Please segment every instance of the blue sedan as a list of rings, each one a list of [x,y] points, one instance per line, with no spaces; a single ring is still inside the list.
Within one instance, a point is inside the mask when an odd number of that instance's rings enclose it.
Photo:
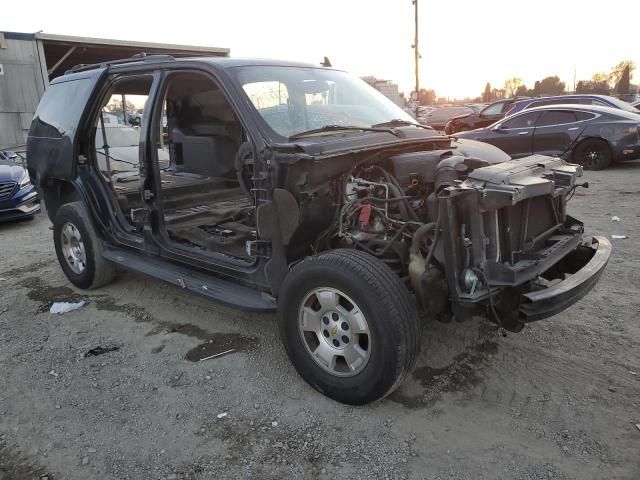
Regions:
[[[41,209],[39,196],[34,186],[31,182],[27,170],[22,166],[21,158],[16,154],[12,152],[0,151],[0,222],[4,222],[24,218],[33,218]]]

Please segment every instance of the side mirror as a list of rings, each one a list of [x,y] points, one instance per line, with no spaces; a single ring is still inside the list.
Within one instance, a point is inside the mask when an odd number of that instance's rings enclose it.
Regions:
[[[500,132],[504,131],[503,126],[499,124],[492,128],[493,131],[496,132]]]

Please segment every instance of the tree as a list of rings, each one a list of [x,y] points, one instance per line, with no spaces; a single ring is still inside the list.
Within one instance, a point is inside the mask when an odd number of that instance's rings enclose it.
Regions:
[[[560,81],[560,79],[557,75],[555,76],[549,76],[539,81],[536,81],[532,92],[533,96],[544,95],[559,95],[565,92],[565,83]]]
[[[608,74],[604,72],[598,72],[594,74],[593,73],[592,79],[591,79],[594,84],[605,85],[609,86],[609,74]]]
[[[624,72],[628,66],[629,72],[629,79],[633,78],[633,73],[636,67],[635,63],[631,60],[624,61],[620,61],[617,65],[613,67],[608,77],[609,83],[613,85],[617,85],[621,78]]]
[[[527,85],[520,85],[517,89],[515,93],[515,96],[530,96],[530,90],[525,86]]]
[[[434,105],[436,98],[436,92],[431,89],[419,89],[418,98],[419,105]]]
[[[116,98],[112,98],[112,100],[106,105],[105,110],[109,112],[122,112],[122,101]],[[126,109],[128,114],[134,113],[138,109],[131,101],[126,101]]]
[[[491,92],[491,100],[498,100],[506,98],[506,93],[507,93],[505,89],[501,89],[493,88]]]
[[[504,89],[506,92],[508,97],[512,97],[516,95],[517,90],[522,86],[524,82],[523,82],[522,78],[517,77],[513,77],[513,78],[506,80],[504,85]]]
[[[601,81],[603,80],[597,81],[591,80],[582,80],[577,83],[576,89],[576,93],[591,94],[601,94],[608,95],[610,92],[610,88],[607,80]]]
[[[627,64],[621,75],[616,87],[617,93],[623,95],[628,95],[630,88],[630,64]]]
[[[492,91],[491,86],[489,82],[486,83],[488,84],[486,84],[483,96],[483,101],[488,103],[489,102],[492,100]]]

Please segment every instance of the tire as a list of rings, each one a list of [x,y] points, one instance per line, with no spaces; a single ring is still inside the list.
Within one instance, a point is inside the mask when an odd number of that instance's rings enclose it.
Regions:
[[[69,280],[76,286],[83,289],[95,289],[112,281],[116,273],[116,266],[102,257],[103,248],[101,239],[98,237],[84,205],[80,202],[66,203],[58,209],[54,220],[53,231],[55,250],[62,269]]]
[[[383,398],[396,389],[413,369],[420,349],[420,325],[415,304],[412,300],[407,289],[389,267],[372,256],[361,251],[342,249],[327,252],[305,259],[296,266],[284,280],[279,301],[279,330],[286,351],[295,368],[305,381],[318,391],[333,399],[346,404],[361,405]]]
[[[601,170],[607,167],[611,164],[612,158],[611,151],[607,142],[599,139],[588,139],[581,142],[574,148],[573,155],[573,161],[583,166],[584,170]]]

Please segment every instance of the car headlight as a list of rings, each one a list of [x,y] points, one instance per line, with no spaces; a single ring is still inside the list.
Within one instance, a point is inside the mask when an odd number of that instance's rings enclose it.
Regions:
[[[31,183],[30,178],[27,172],[25,172],[25,173],[21,180],[19,184],[20,189],[22,189],[27,187],[32,184]]]

